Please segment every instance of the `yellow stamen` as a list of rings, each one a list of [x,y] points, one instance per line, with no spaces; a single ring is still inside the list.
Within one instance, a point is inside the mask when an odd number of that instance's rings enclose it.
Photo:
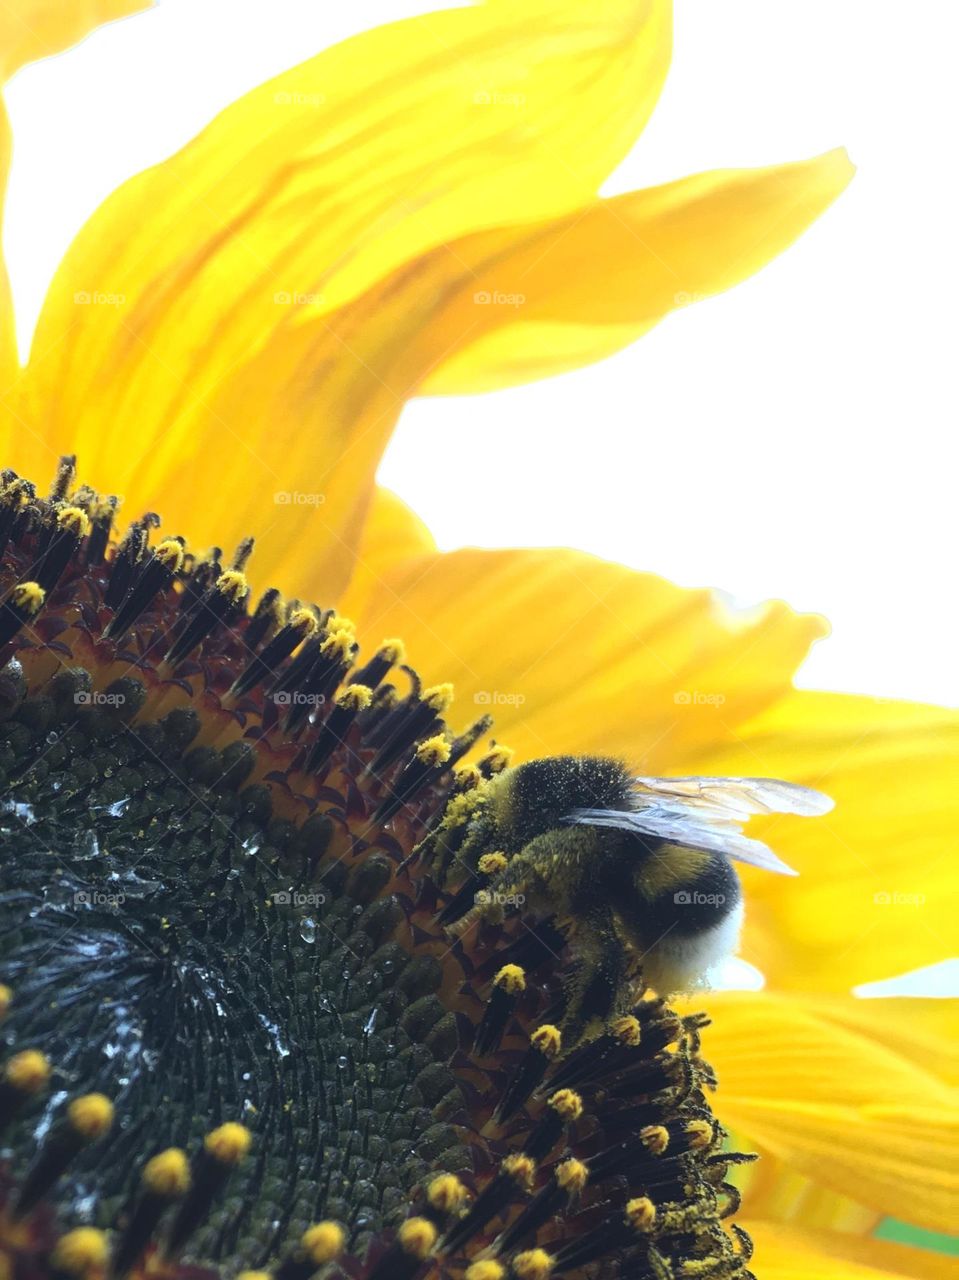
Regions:
[[[191,1176],[189,1162],[185,1152],[178,1148],[170,1148],[149,1159],[143,1170],[142,1183],[147,1190],[156,1195],[168,1198],[174,1198],[184,1195],[191,1185]]]
[[[579,1119],[582,1114],[583,1108],[582,1097],[572,1089],[561,1089],[554,1093],[548,1100],[548,1105],[553,1108],[564,1121],[571,1122]]]
[[[512,1261],[512,1270],[518,1280],[545,1280],[550,1275],[553,1265],[553,1259],[545,1250],[537,1248],[518,1254]]]
[[[431,1252],[436,1242],[438,1234],[437,1229],[427,1218],[413,1217],[402,1223],[397,1234],[398,1242],[403,1252],[419,1260],[424,1260]]]
[[[252,1140],[250,1132],[243,1126],[234,1122],[228,1122],[214,1130],[204,1138],[205,1149],[216,1161],[226,1164],[239,1164],[248,1153]]]
[[[72,1275],[82,1276],[104,1267],[108,1256],[107,1238],[104,1232],[91,1227],[81,1227],[70,1231],[60,1238],[53,1252],[52,1259],[53,1267]]]
[[[70,1103],[67,1110],[69,1122],[72,1128],[85,1139],[91,1141],[101,1136],[111,1127],[114,1116],[114,1105],[103,1093],[92,1093],[78,1098]]]
[[[51,1073],[51,1064],[44,1054],[36,1050],[25,1050],[13,1056],[6,1065],[3,1076],[11,1086],[22,1093],[35,1094],[46,1085]]]
[[[498,971],[493,980],[495,986],[504,990],[511,995],[519,994],[525,990],[526,983],[525,972],[521,966],[514,964],[507,964]]]
[[[46,592],[37,582],[25,582],[15,585],[10,594],[9,602],[18,610],[32,616],[39,612],[45,600]]]
[[[443,683],[426,689],[422,695],[422,702],[437,714],[443,714],[452,703],[454,696],[454,686],[450,683]]]
[[[445,763],[449,760],[451,752],[450,744],[443,735],[437,735],[423,741],[417,746],[415,754],[417,759],[423,763],[434,767]]]
[[[343,1250],[346,1240],[345,1232],[340,1224],[331,1220],[325,1220],[307,1228],[301,1239],[301,1246],[311,1262],[318,1266],[333,1261]]]

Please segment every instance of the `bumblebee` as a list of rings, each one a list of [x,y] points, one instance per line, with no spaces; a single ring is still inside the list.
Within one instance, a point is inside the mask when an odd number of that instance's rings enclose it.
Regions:
[[[815,790],[775,779],[735,777],[633,777],[620,760],[566,756],[534,760],[490,778],[481,801],[463,823],[429,837],[421,849],[441,887],[457,864],[468,875],[440,913],[440,921],[462,933],[482,915],[531,908],[537,915],[552,917],[565,928],[575,956],[567,986],[565,1028],[578,1036],[590,1022],[607,1020],[632,1006],[640,982],[663,997],[702,986],[707,971],[735,950],[743,916],[742,892],[733,859],[785,874],[796,874],[763,843],[743,835],[742,824],[752,814],[775,812],[811,816],[829,812],[833,801]]]

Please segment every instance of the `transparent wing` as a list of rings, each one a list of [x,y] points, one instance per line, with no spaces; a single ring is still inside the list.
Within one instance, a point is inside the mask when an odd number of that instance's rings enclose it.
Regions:
[[[774,779],[694,777],[678,778],[638,777],[633,810],[573,809],[567,820],[574,823],[621,829],[722,855],[788,876],[798,874],[761,841],[743,835],[742,824],[751,814],[779,812],[810,816],[828,812],[834,805],[829,797],[808,788]]]
[[[739,820],[758,813],[786,813],[804,816],[817,816],[829,812],[834,806],[832,799],[819,791],[797,784],[771,778],[743,777],[691,777],[665,778],[640,776],[634,780],[638,785],[637,795],[642,801],[644,791],[663,797],[671,798],[680,804],[711,809]]]

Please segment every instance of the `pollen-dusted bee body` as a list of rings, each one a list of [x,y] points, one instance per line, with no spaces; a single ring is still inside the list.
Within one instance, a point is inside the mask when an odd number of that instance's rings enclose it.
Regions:
[[[481,883],[474,895],[461,887],[442,915],[463,930],[479,913],[520,904],[542,915],[552,915],[568,927],[575,958],[567,994],[566,1024],[578,1036],[592,1020],[604,1020],[630,1006],[635,976],[662,995],[702,984],[706,971],[735,949],[742,917],[742,894],[732,857],[789,872],[766,846],[741,834],[741,823],[751,812],[821,813],[832,805],[827,798],[808,789],[770,779],[634,778],[620,761],[598,757],[565,756],[527,762],[492,779],[485,802],[473,817],[456,852],[456,861]]]

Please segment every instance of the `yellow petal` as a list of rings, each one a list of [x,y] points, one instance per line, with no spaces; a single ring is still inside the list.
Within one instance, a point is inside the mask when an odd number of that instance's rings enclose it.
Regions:
[[[115,484],[132,500],[161,503],[131,481],[161,438],[199,432],[206,456],[237,446],[269,455],[268,422],[258,422],[255,443],[245,423],[219,422],[207,404],[225,379],[305,304],[318,316],[334,310],[416,255],[479,227],[564,213],[588,198],[637,137],[658,96],[670,54],[670,6],[667,0],[598,0],[587,7],[571,0],[535,0],[531,6],[475,5],[412,18],[350,39],[267,83],[232,105],[176,156],[126,183],[95,214],[64,259],[39,322],[28,399],[35,423],[50,444],[80,453],[86,475],[105,487],[123,452],[130,462]],[[311,369],[312,390],[323,399],[323,365]],[[364,361],[362,345],[357,354],[338,348],[337,359]]]
[[[785,692],[795,668],[823,627],[817,618],[796,615],[777,601],[744,615],[728,611],[711,592],[678,589],[664,580],[575,552],[558,550],[496,551],[468,550],[415,558],[383,569],[374,592],[357,583],[345,594],[342,609],[357,621],[361,638],[373,644],[383,635],[403,635],[412,662],[428,682],[449,679],[456,685],[458,718],[491,711],[499,734],[523,756],[574,750],[624,754],[637,768],[656,772],[690,744],[731,737],[737,724]]]
[[[709,745],[677,762],[676,772],[770,774],[820,787],[836,800],[835,811],[814,821],[754,820],[750,831],[769,842],[802,875],[787,883],[744,867],[748,907],[742,954],[763,970],[772,985],[810,990],[847,990],[859,983],[887,977],[944,959],[955,953],[955,832],[959,823],[959,713],[933,707],[835,694],[797,691],[740,731],[737,740]]]
[[[959,1094],[939,1075],[935,1059],[908,1043],[908,1021],[900,1022],[900,1037],[894,1047],[885,1033],[870,1034],[869,1027],[904,1017],[895,1000],[869,1000],[846,1021],[813,999],[764,993],[715,993],[702,1001],[714,1020],[705,1037],[705,1054],[719,1075],[718,1115],[745,1141],[816,1182],[877,1211],[937,1231],[951,1231],[959,1198]]]
[[[98,26],[150,7],[154,0],[15,0],[0,7],[0,80],[7,80],[22,66],[34,60],[60,52],[77,43]]]
[[[11,429],[6,420],[5,397],[12,391],[18,368],[14,315],[9,280],[4,260],[0,253],[0,438],[5,437]],[[8,116],[0,98],[0,225],[2,225],[2,214],[12,149],[12,140]]]
[[[457,255],[475,266],[471,291],[460,299],[459,313],[446,309],[447,355],[428,377],[422,390],[443,393],[481,391],[562,371],[606,356],[638,337],[673,310],[722,291],[754,273],[794,241],[848,184],[854,171],[844,151],[836,150],[807,161],[751,170],[728,170],[700,174],[662,186],[596,202],[566,218],[530,227],[524,240],[511,230],[487,233],[457,247]]]
[[[76,43],[99,25],[149,7],[153,0],[18,0],[0,7],[0,84],[8,79],[22,66],[37,59],[57,53]],[[0,441],[15,436],[25,426],[6,399],[13,394],[19,368],[12,298],[5,264],[0,254]],[[5,107],[0,100],[0,226],[12,153],[12,137]]]
[[[764,1280],[945,1280],[959,1275],[959,1260],[929,1251],[839,1232],[813,1231],[745,1217],[740,1223],[751,1236],[755,1246],[754,1271]]]

